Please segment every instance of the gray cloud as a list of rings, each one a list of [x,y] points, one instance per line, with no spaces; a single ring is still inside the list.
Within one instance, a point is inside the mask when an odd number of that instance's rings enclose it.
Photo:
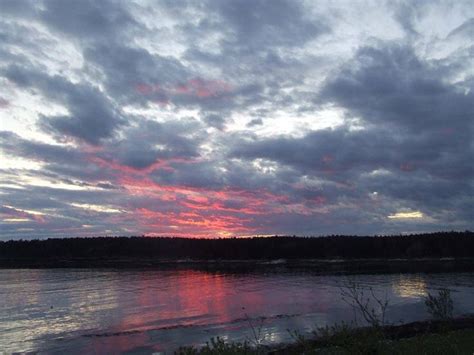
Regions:
[[[448,128],[461,132],[472,127],[469,117],[474,108],[473,92],[466,93],[457,85],[443,82],[444,68],[420,60],[409,46],[389,43],[382,44],[378,47],[364,47],[358,51],[354,60],[336,76],[330,79],[321,92],[322,99],[343,106],[369,123],[376,124],[388,124],[397,128],[412,130],[419,132],[426,129],[434,130]]]
[[[212,6],[221,17],[221,21],[231,27],[232,31],[232,36],[229,42],[229,46],[236,46],[242,51],[252,52],[266,47],[283,46],[297,46],[327,31],[328,29],[322,18],[313,19],[307,18],[303,8],[300,4],[284,0],[270,1],[261,0],[249,2],[244,0],[228,2],[215,1]]]
[[[35,142],[26,140],[14,133],[6,131],[0,131],[0,146],[4,152],[12,156],[17,156],[39,161],[49,161],[57,163],[64,163],[68,162],[73,163],[80,163],[81,155],[79,152],[73,150],[52,145]]]
[[[80,37],[85,40],[95,40],[114,37],[121,33],[125,27],[138,24],[128,12],[118,3],[105,0],[98,2],[92,0],[72,1],[48,0],[44,2],[45,9],[38,14],[42,21],[52,28],[70,35]]]
[[[251,127],[258,126],[263,124],[263,120],[260,118],[256,118],[254,119],[253,119],[247,123],[247,127]]]
[[[211,127],[213,127],[219,130],[224,130],[226,122],[226,120],[220,116],[216,114],[209,114],[211,115],[207,115],[204,119],[204,123],[205,122]]]
[[[139,2],[45,0],[40,2],[2,1],[0,27],[0,81],[6,88],[0,99],[1,120],[0,151],[6,163],[0,172],[1,214],[8,221],[1,224],[1,237],[155,233],[184,235],[273,234],[392,233],[472,228],[474,171],[470,163],[474,155],[472,47],[472,7],[469,2],[446,3],[425,1],[367,4],[314,3],[299,1],[183,1]],[[409,220],[391,220],[386,217],[399,211],[420,211],[425,218]]]
[[[102,139],[111,137],[115,129],[125,122],[119,112],[103,93],[96,88],[89,84],[75,84],[60,76],[48,76],[38,71],[21,68],[15,65],[11,65],[5,70],[4,75],[9,80],[22,88],[35,89],[39,90],[44,96],[58,103],[65,105],[69,111],[69,115],[61,116],[43,116],[41,124],[44,130],[51,130],[61,136],[68,136],[78,138],[93,144],[97,144]]]
[[[86,48],[84,52],[84,56],[89,66],[95,66],[103,72],[108,90],[115,98],[129,103],[135,101],[143,103],[150,101],[166,103],[170,98],[170,94],[167,89],[171,86],[176,86],[179,82],[184,82],[189,75],[186,68],[176,59],[153,55],[143,48],[136,48],[124,46],[116,43],[101,43],[90,47]]]
[[[472,195],[474,171],[468,162],[474,154],[472,139],[472,122],[473,102],[472,91],[466,93],[458,87],[443,81],[443,70],[418,59],[409,47],[388,44],[377,48],[364,48],[358,51],[355,58],[335,76],[328,80],[318,97],[319,101],[341,105],[348,113],[367,123],[367,129],[355,130],[344,126],[333,129],[313,131],[300,138],[282,136],[264,139],[253,137],[237,140],[231,155],[249,160],[262,158],[293,167],[300,176],[313,176],[326,181],[349,183],[362,193],[349,192],[350,197],[358,199],[374,191],[406,204],[435,214],[441,205],[460,214],[465,194]],[[332,197],[326,193],[321,194],[329,199],[348,193],[337,189]]]
[[[169,122],[160,123],[158,122],[141,120],[138,126],[129,129],[124,132],[126,138],[112,141],[106,146],[103,153],[98,155],[111,160],[117,159],[119,163],[135,168],[145,168],[159,160],[180,159],[192,159],[200,156],[199,146],[203,138],[200,123],[193,119],[185,119]]]

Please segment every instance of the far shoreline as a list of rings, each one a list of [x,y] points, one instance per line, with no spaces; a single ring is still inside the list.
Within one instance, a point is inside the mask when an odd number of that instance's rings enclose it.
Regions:
[[[385,236],[340,236],[312,237],[278,236],[272,237],[204,239],[151,237],[105,237],[71,238],[34,240],[0,241],[0,268],[33,268],[37,269],[54,268],[80,268],[189,270],[241,272],[282,272],[286,271],[297,272],[305,271],[324,274],[404,273],[417,272],[451,272],[474,271],[474,231],[456,232],[452,231],[421,234]]]
[[[377,274],[406,273],[435,273],[458,272],[474,272],[474,258],[394,258],[390,259],[376,258],[354,259],[255,259],[221,260],[217,259],[205,260],[181,259],[173,260],[148,257],[92,258],[10,258],[0,257],[0,269],[86,269],[131,270],[204,271],[211,272],[245,273],[252,272],[276,272],[280,273],[289,272],[304,272],[324,275]]]

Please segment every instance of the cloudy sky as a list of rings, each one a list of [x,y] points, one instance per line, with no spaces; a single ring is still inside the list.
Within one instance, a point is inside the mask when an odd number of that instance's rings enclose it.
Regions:
[[[282,0],[136,1],[0,0],[0,235],[1,239],[96,235],[242,236],[280,234],[302,235],[349,234],[383,234],[472,229],[474,212],[474,131],[474,5],[473,1],[306,1]]]

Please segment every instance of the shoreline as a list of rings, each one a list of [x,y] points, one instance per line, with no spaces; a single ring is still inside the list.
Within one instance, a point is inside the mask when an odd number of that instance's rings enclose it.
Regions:
[[[434,346],[438,351],[440,346],[451,350],[459,345],[450,343],[459,339],[464,341],[468,338],[467,344],[462,344],[464,350],[468,350],[470,355],[474,346],[474,313],[446,320],[425,320],[396,325],[387,325],[380,327],[367,326],[342,329],[329,335],[319,335],[315,334],[311,337],[302,336],[295,332],[295,338],[293,342],[284,343],[273,345],[261,345],[253,346],[249,343],[233,342],[226,342],[218,338],[211,339],[207,346],[201,347],[182,347],[173,353],[177,355],[219,355],[223,354],[262,355],[287,355],[316,354],[362,354],[371,353],[384,354],[405,353],[402,349],[408,345],[410,350],[414,342],[425,351],[425,346]]]
[[[126,258],[0,258],[0,269],[54,269],[58,268],[97,269],[135,270],[139,269],[148,270],[188,270],[218,272],[306,272],[325,274],[407,273],[474,272],[474,258],[454,258],[370,259],[271,259],[257,260],[253,259],[231,260],[194,260],[190,259],[182,260],[167,260],[156,258],[147,258],[129,257]]]
[[[454,332],[467,330],[474,331],[474,314],[471,314],[447,320],[430,320],[418,321],[397,325],[387,325],[380,328],[380,334],[383,334],[383,340],[395,342],[410,339],[415,339],[419,337],[437,335],[443,335],[449,332]],[[280,344],[267,350],[265,353],[271,355],[298,354],[305,350],[309,347],[313,349],[329,349],[335,345],[331,343],[331,339],[313,338],[315,339],[308,339],[303,343]],[[351,332],[351,336],[356,337],[364,336],[369,332],[374,331],[374,328],[368,327],[354,328]]]

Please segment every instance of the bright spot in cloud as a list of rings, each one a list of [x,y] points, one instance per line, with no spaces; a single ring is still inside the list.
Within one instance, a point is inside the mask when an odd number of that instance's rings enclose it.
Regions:
[[[85,204],[75,203],[71,203],[71,205],[75,207],[84,209],[98,212],[111,213],[121,213],[124,211],[108,206],[101,205]]]
[[[4,205],[4,207],[9,208],[13,210],[21,212],[26,213],[33,215],[46,215],[43,213],[38,211],[26,209],[22,209],[14,207],[15,206],[8,205]]]
[[[11,222],[15,223],[22,222],[29,222],[30,220],[26,218],[7,218],[2,220],[5,222]]]
[[[398,212],[392,215],[386,216],[390,219],[414,219],[423,218],[424,216],[422,212],[418,211],[415,211],[411,212]]]

